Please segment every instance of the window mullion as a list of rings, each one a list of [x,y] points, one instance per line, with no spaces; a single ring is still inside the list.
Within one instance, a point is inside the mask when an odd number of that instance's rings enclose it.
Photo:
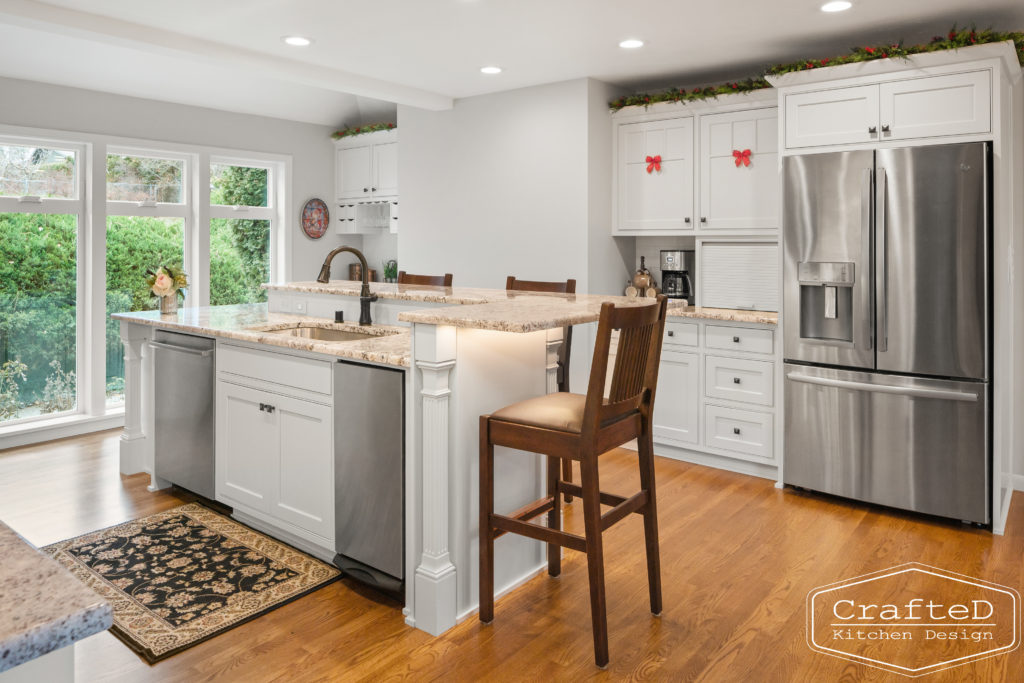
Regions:
[[[210,301],[210,215],[210,155],[204,151],[195,156],[192,189],[192,222],[194,226],[191,232],[193,236],[193,249],[191,270],[192,284],[189,294],[191,305],[208,306]]]

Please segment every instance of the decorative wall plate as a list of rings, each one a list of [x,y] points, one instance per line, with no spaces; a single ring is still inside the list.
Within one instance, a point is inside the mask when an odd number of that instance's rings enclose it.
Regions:
[[[303,207],[301,214],[301,227],[304,233],[312,239],[319,239],[325,235],[329,227],[329,210],[325,202],[318,198],[314,198],[307,201]]]

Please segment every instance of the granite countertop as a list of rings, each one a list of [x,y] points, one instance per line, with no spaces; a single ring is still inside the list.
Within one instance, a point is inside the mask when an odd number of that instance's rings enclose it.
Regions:
[[[0,602],[0,673],[109,628],[112,624],[112,610],[111,605],[51,558],[41,553],[5,524],[0,522]]]
[[[678,308],[673,308],[668,311],[668,317],[677,317],[727,321],[757,324],[778,325],[778,314],[774,312],[736,309],[729,309],[686,306]]]
[[[369,282],[371,293],[377,295],[379,299],[388,299],[431,303],[468,305],[504,301],[522,294],[522,292],[509,292],[505,290],[478,288],[429,286]],[[283,284],[263,284],[264,289],[276,291],[351,296],[359,296],[361,288],[361,281],[332,280],[325,284],[314,281],[294,282]],[[537,294],[542,297],[553,295]]]
[[[239,305],[189,308],[180,308],[175,314],[162,314],[158,311],[149,311],[113,314],[111,318],[161,328],[319,353],[345,358],[402,367],[410,367],[410,339],[409,328],[400,326],[376,325],[362,327],[355,323],[335,323],[329,319],[291,314],[269,312],[267,304],[244,304]],[[334,342],[275,334],[271,330],[289,327],[297,323],[368,333],[367,339],[343,342]]]

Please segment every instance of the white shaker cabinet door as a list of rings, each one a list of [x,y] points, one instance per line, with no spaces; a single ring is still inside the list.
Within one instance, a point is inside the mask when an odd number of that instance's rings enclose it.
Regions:
[[[329,540],[334,540],[334,475],[333,460],[334,454],[332,434],[333,412],[332,407],[283,396],[274,398],[272,404],[278,419],[280,449],[275,468],[275,477],[278,483],[272,502],[271,514],[300,528]]]
[[[700,195],[699,228],[704,229],[741,230],[778,228],[781,185],[778,161],[778,128],[776,107],[756,110],[701,116],[700,161]]]
[[[373,157],[374,180],[372,186],[372,190],[375,197],[398,196],[398,142],[379,144],[374,145],[372,153]]]
[[[371,145],[361,146],[362,147],[340,148],[336,150],[336,166],[335,170],[336,180],[337,199],[362,199],[371,197],[372,178],[371,171]]]
[[[617,151],[617,229],[622,230],[652,230],[679,231],[693,228],[693,118],[682,118],[621,125],[617,131],[618,146]],[[659,162],[647,162],[649,158],[661,157]]]
[[[985,133],[991,131],[991,113],[990,70],[972,72],[891,82],[880,84],[880,131],[883,139],[906,139],[923,137]]]
[[[860,86],[791,94],[785,95],[785,146],[791,148],[871,142],[880,139],[878,127],[879,113],[879,85],[874,85]]]
[[[699,381],[699,355],[695,353],[687,353],[663,350],[659,371],[659,376],[653,415],[653,438],[655,442],[682,446],[697,444],[699,440],[699,432],[701,397]]]
[[[279,448],[278,439],[278,414],[259,409],[267,403],[266,393],[218,380],[217,387],[216,473],[216,499],[229,504],[238,503],[258,511],[269,512],[276,478],[275,465]]]

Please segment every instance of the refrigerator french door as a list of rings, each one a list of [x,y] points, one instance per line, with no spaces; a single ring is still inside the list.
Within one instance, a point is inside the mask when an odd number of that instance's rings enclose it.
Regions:
[[[784,162],[783,276],[784,280],[785,444],[783,476],[785,483],[865,501],[979,523],[989,523],[989,188],[989,155],[986,143],[858,151],[789,157]]]

